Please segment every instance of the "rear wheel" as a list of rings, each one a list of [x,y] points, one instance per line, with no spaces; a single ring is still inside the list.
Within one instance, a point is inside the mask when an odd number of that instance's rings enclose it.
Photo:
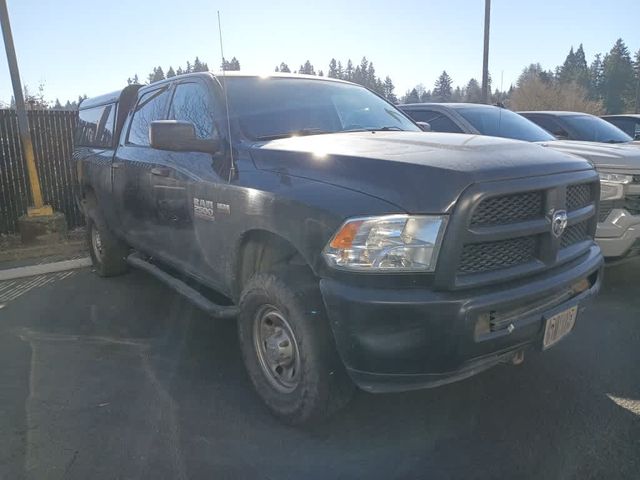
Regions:
[[[317,283],[310,274],[287,272],[279,274],[257,274],[248,282],[240,301],[241,312],[238,321],[239,334],[243,356],[248,373],[257,391],[271,411],[290,424],[302,424],[324,419],[346,404],[352,396],[354,387],[347,375],[336,351],[332,335],[326,319]]]
[[[129,253],[129,249],[127,245],[116,237],[109,229],[96,211],[92,210],[87,216],[87,224],[86,228],[87,236],[87,242],[95,271],[101,276],[106,277],[119,275],[125,273],[128,269],[126,258]]]

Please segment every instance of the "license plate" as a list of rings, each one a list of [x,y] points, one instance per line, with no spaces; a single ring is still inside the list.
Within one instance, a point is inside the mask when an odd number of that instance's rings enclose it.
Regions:
[[[569,333],[573,329],[577,315],[578,309],[577,305],[552,316],[547,319],[546,322],[543,343],[543,349],[546,349],[552,346]]]

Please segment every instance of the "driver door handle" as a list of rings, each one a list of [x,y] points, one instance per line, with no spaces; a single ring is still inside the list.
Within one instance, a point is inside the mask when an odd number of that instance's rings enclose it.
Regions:
[[[155,167],[151,169],[151,174],[156,176],[167,177],[171,174],[171,169],[164,167]]]

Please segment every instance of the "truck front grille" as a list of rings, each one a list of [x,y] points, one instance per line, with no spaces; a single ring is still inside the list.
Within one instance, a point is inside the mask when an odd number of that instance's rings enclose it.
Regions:
[[[531,261],[535,257],[537,242],[535,237],[520,237],[501,241],[493,242],[470,244],[464,246],[461,257],[459,268],[459,272],[465,274],[491,271],[514,266]]]
[[[467,285],[483,275],[498,278],[503,270],[506,277],[530,269],[549,268],[568,256],[575,256],[581,249],[577,245],[583,243],[584,251],[590,247],[595,232],[596,218],[596,201],[599,194],[597,182],[591,177],[588,181],[567,185],[554,185],[550,188],[484,197],[473,209],[467,224],[467,231],[461,234],[462,242],[455,277]],[[551,219],[554,212],[566,209],[568,217],[568,225],[559,238],[552,234]]]
[[[505,224],[529,220],[540,216],[542,212],[543,202],[542,192],[541,191],[518,194],[499,196],[487,199],[479,205],[474,214],[471,221],[471,225],[479,226]]]
[[[568,227],[564,233],[561,238],[561,248],[566,248],[570,246],[585,240],[589,238],[588,226],[588,222],[584,221],[577,224]]]
[[[591,193],[592,189],[590,184],[580,184],[578,185],[572,185],[567,188],[566,201],[566,210],[571,211],[587,206],[592,200],[592,195]]]

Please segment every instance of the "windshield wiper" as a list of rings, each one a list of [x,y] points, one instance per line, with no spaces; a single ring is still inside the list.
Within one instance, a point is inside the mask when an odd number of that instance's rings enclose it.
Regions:
[[[265,135],[256,137],[256,140],[265,141],[291,137],[296,136],[304,136],[320,134],[324,134],[331,133],[324,130],[316,128],[304,128],[306,129],[301,129],[284,133]]]
[[[365,128],[356,128],[352,129],[342,130],[342,132],[363,132],[367,131],[371,132],[380,131],[403,131],[405,130],[401,128],[396,126],[383,126],[385,127]]]

